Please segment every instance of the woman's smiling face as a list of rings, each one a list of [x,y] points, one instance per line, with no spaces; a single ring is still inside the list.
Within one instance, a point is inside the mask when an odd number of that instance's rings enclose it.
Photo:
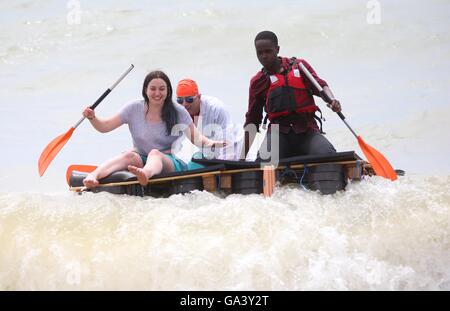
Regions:
[[[147,87],[146,93],[149,99],[150,103],[150,104],[163,105],[168,93],[167,86],[166,82],[162,79],[160,78],[156,78],[152,80],[151,80]]]

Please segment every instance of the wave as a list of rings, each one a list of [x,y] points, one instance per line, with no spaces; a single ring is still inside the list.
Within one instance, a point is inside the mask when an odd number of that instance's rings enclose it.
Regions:
[[[22,193],[0,195],[0,243],[2,250],[0,257],[0,285],[3,290],[122,289],[171,290],[450,290],[450,272],[447,265],[450,252],[449,230],[450,226],[450,177],[413,177],[403,177],[394,183],[375,177],[348,186],[347,191],[328,196],[289,187],[277,189],[273,197],[267,200],[258,195],[232,195],[225,198],[204,192],[196,192],[186,195],[174,195],[167,199],[141,198],[111,195],[106,193],[81,195]]]

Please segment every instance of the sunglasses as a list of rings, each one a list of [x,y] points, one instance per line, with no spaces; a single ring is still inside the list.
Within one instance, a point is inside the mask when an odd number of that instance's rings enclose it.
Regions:
[[[187,97],[177,97],[177,103],[181,104],[185,101],[190,104],[193,103],[194,99],[194,96],[189,96]]]

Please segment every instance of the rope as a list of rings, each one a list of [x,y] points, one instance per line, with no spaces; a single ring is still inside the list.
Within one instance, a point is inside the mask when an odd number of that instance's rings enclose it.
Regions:
[[[298,177],[294,170],[292,170],[289,164],[288,164],[280,175],[280,180],[286,176],[291,175],[293,175],[294,178],[297,182],[298,178]]]
[[[299,182],[299,183],[302,187],[305,190],[309,190],[304,186],[303,181],[304,177],[305,177],[308,170],[308,167],[306,163],[304,165],[304,169],[303,174]]]

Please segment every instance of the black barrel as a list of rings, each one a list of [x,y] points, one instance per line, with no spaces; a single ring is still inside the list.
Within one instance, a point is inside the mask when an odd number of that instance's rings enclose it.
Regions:
[[[179,180],[175,180],[171,181],[171,194],[175,194],[186,193],[196,190],[202,191],[204,189],[203,186],[203,181],[202,177],[195,177],[186,179]]]
[[[316,166],[308,167],[304,181],[304,185],[309,189],[314,191],[319,190],[323,194],[332,194],[338,191],[346,189],[347,181],[344,172],[344,166],[341,164],[322,164]]]
[[[195,190],[203,190],[203,181],[201,177],[194,177],[185,179],[168,181],[164,182],[156,183],[151,183],[144,187],[144,195],[151,196],[157,198],[166,198],[174,194],[181,194],[188,193]]]
[[[251,172],[247,172],[237,173],[232,175],[232,192],[240,194],[259,194],[263,192],[263,171],[253,171]]]

